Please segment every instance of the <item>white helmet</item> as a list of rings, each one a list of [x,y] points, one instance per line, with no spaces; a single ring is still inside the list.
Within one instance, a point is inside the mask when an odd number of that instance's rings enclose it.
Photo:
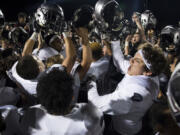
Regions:
[[[141,23],[145,30],[149,24],[153,25],[155,29],[157,22],[157,20],[153,14],[150,10],[148,10],[144,11],[141,15]]]

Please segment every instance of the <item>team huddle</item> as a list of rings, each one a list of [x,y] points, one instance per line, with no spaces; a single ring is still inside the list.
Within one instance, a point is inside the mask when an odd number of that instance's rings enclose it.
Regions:
[[[60,5],[52,3],[44,3],[39,6],[31,19],[27,20],[27,15],[24,13],[18,13],[18,23],[13,23],[4,22],[4,14],[0,11],[0,93],[0,134],[5,135],[153,135],[157,134],[162,135],[171,135],[180,134],[179,123],[180,102],[179,91],[179,59],[180,31],[178,27],[170,26],[166,26],[158,33],[156,26],[157,20],[151,11],[147,10],[142,13],[134,12],[130,21],[125,19],[123,11],[119,8],[119,4],[114,0],[98,0],[94,8],[88,5],[83,6],[76,10],[71,21],[65,21],[64,12]],[[168,127],[164,126],[167,124],[171,125]]]

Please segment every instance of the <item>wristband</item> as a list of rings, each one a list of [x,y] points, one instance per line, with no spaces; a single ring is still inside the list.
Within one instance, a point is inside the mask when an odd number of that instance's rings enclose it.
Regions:
[[[125,41],[125,46],[129,46],[129,42]]]
[[[30,39],[36,42],[38,37],[38,33],[34,32],[31,36]]]

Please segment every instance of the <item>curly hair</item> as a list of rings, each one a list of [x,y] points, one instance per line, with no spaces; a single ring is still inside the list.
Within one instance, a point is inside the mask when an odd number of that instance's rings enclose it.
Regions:
[[[32,80],[30,79],[34,79],[39,75],[40,71],[38,64],[34,58],[30,55],[29,55],[22,57],[18,62],[18,63],[16,67],[17,72],[19,75],[20,76],[25,79]]]
[[[94,60],[99,60],[103,55],[103,53],[102,48],[100,44],[96,42],[92,42],[90,45],[90,47],[92,51],[92,56]]]
[[[148,63],[150,63],[152,65],[151,68],[152,76],[154,76],[158,75],[163,72],[165,68],[167,65],[167,61],[165,57],[164,56],[162,49],[158,47],[152,45],[148,43],[145,43],[141,45],[138,49],[142,49],[143,50],[143,54]]]
[[[40,78],[37,87],[37,96],[41,105],[45,107],[45,108],[50,114],[63,115],[67,113],[69,111],[73,96],[73,80],[72,78],[67,72],[58,70],[56,69],[54,69],[49,73]]]
[[[15,62],[19,59],[19,56],[18,56],[14,54],[12,49],[10,48],[7,49],[0,52],[0,77],[1,77],[6,75],[6,71],[11,69],[11,68]]]

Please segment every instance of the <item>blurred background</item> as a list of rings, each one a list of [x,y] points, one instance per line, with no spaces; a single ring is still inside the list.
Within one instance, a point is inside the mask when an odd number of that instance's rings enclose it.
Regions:
[[[116,0],[120,5],[121,7],[125,12],[126,17],[129,19],[134,11],[142,12],[146,9],[148,9],[152,11],[158,20],[158,24],[157,25],[160,29],[166,25],[177,25],[180,20],[180,0]],[[20,12],[25,12],[28,14],[33,14],[33,13],[38,6],[44,2],[44,0],[25,0],[21,1],[9,0],[1,0],[0,3],[0,8],[3,12],[5,16],[6,21],[16,21],[17,19],[17,14]],[[82,5],[88,4],[94,6],[97,1],[98,0],[45,0],[48,2],[50,1],[59,3],[62,7],[64,11],[65,17],[68,21],[70,19],[75,9],[79,8]]]

